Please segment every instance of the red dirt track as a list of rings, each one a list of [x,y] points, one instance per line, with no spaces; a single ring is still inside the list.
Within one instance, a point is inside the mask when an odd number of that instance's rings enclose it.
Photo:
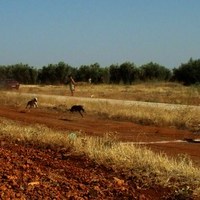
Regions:
[[[153,186],[149,189],[141,189],[141,185],[133,179],[126,177],[122,174],[98,165],[84,156],[75,156],[67,155],[61,151],[56,152],[49,149],[43,150],[35,148],[29,145],[23,145],[19,143],[11,143],[2,140],[0,144],[0,163],[1,167],[0,172],[0,199],[77,199],[139,199],[143,200],[148,199],[160,199],[167,196],[168,189],[163,189],[158,186]],[[91,113],[85,113],[83,118],[77,113],[61,112],[55,108],[41,108],[33,109],[29,111],[24,109],[13,107],[5,107],[0,107],[0,116],[10,119],[18,121],[25,124],[34,124],[36,123],[43,124],[55,130],[61,130],[80,131],[89,135],[102,135],[108,132],[116,134],[117,139],[126,142],[148,142],[176,140],[182,140],[185,138],[196,138],[198,136],[187,130],[178,130],[174,128],[165,128],[149,126],[144,126],[125,121],[121,121],[109,120]],[[147,144],[152,150],[158,152],[162,151],[171,156],[177,156],[177,154],[188,154],[196,165],[200,166],[199,143],[194,143],[180,142],[182,143]]]

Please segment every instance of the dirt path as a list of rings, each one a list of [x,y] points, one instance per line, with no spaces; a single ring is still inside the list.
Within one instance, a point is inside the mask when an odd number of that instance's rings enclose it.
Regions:
[[[71,156],[69,150],[64,150],[54,151],[50,149],[43,150],[34,148],[34,147],[17,143],[12,143],[1,139],[0,144],[0,199],[6,200],[9,199],[72,199],[76,200],[81,199],[95,199],[99,200],[108,199],[129,199],[156,200],[168,196],[172,192],[167,188],[162,188],[153,184],[151,188],[147,189],[142,188],[140,179],[136,179],[139,175],[128,177],[123,174],[96,164],[84,156]],[[167,140],[181,140],[185,138],[196,138],[192,132],[185,130],[179,130],[171,128],[162,128],[150,126],[143,126],[126,121],[117,121],[104,119],[91,113],[85,114],[83,118],[77,113],[72,114],[68,112],[64,113],[52,108],[42,108],[34,109],[29,112],[21,108],[9,107],[0,107],[0,116],[26,124],[33,124],[37,123],[44,124],[50,128],[58,130],[81,131],[89,135],[102,135],[107,132],[114,133],[119,140],[125,142],[151,142]],[[200,165],[200,159],[199,152],[200,144],[184,143],[175,143],[156,143],[147,145],[155,151],[162,151],[171,156],[175,156],[180,153],[185,153],[189,155],[197,165]],[[150,178],[146,177],[144,180],[151,184]]]
[[[107,119],[94,115],[90,113],[85,114],[83,118],[77,113],[72,114],[68,112],[64,113],[52,108],[53,109],[42,108],[34,109],[29,112],[26,110],[20,108],[10,107],[0,107],[0,116],[1,116],[26,123],[39,123],[44,124],[49,127],[53,129],[65,130],[76,131],[80,131],[87,134],[92,135],[103,135],[106,133],[111,133],[115,135],[118,140],[125,142],[146,142],[169,141],[173,142],[163,143],[144,144],[156,151],[160,151],[165,152],[171,156],[177,156],[177,154],[187,154],[193,159],[196,164],[200,165],[200,157],[199,153],[200,143],[178,143],[174,143],[174,140],[182,140],[185,138],[200,138],[200,136],[196,135],[189,131],[185,130],[180,130],[172,128],[163,127],[147,126],[138,125],[131,122],[125,121],[116,121]]]

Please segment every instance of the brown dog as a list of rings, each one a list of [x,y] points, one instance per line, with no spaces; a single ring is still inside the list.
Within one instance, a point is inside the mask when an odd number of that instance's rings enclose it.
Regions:
[[[34,107],[38,107],[38,101],[36,97],[27,102],[26,108],[30,107],[29,108],[29,109]]]

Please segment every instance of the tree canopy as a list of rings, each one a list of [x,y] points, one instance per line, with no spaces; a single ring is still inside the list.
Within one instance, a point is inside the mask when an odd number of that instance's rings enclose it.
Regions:
[[[21,63],[13,65],[4,66],[0,66],[0,80],[9,78],[10,79],[14,79],[18,81],[23,84],[66,84],[66,78],[70,73],[74,77],[77,82],[88,82],[88,80],[95,84],[101,83],[128,84],[132,84],[137,81],[177,81],[187,85],[200,83],[200,59],[194,61],[192,58],[186,63],[182,64],[177,68],[170,70],[167,68],[156,63],[151,62],[138,67],[133,63],[129,62],[125,62],[121,64],[113,64],[108,67],[102,67],[97,63],[89,65],[82,65],[78,68],[70,66],[64,62],[60,62],[57,64],[51,64],[44,66],[40,69]]]

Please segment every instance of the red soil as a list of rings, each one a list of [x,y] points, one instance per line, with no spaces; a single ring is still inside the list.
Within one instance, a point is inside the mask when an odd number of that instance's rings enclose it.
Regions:
[[[169,195],[170,190],[166,188],[162,188],[153,184],[151,188],[142,188],[142,182],[136,179],[137,175],[129,177],[120,172],[117,172],[94,163],[85,156],[72,156],[68,150],[39,149],[35,147],[15,142],[10,142],[1,139],[0,152],[0,199],[94,199],[160,199]],[[61,112],[56,109],[39,108],[28,111],[19,108],[11,107],[0,107],[0,116],[15,120],[25,124],[33,124],[37,123],[44,124],[53,129],[60,130],[81,131],[89,135],[102,135],[109,132],[115,134],[117,138],[122,141],[143,142],[151,141],[180,140],[187,138],[198,138],[192,132],[185,130],[178,130],[174,128],[165,128],[149,126],[144,126],[125,121],[117,121],[105,119],[91,113],[85,113],[83,118],[77,113]],[[177,154],[186,154],[191,157],[195,164],[199,166],[200,162],[199,148],[200,144],[196,143],[188,143],[149,144],[148,147],[157,152],[163,151],[170,156],[177,156]],[[150,182],[147,176],[144,181]]]

